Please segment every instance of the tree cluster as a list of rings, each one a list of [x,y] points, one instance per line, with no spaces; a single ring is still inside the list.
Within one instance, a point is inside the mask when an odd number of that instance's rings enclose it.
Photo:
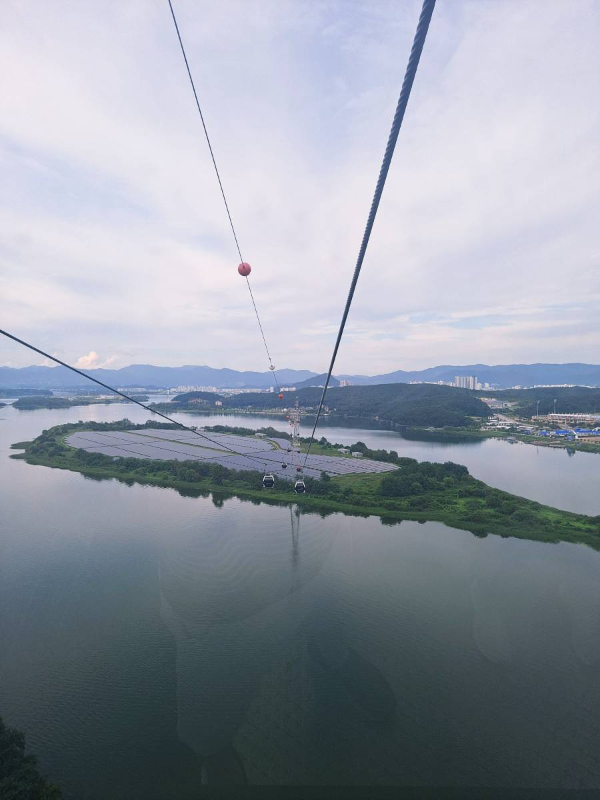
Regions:
[[[39,772],[35,756],[25,753],[26,744],[24,734],[17,730],[6,726],[0,716],[0,799],[5,800],[60,800],[62,795],[58,787],[48,782]]]

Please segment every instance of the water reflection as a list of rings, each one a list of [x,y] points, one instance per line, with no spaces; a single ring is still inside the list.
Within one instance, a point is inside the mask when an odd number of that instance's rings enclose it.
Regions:
[[[243,515],[230,516],[226,532],[218,515],[213,515],[196,530],[169,542],[161,554],[159,578],[162,618],[173,636],[176,645],[177,731],[180,739],[202,758],[207,781],[222,780],[226,774],[233,780],[243,780],[241,760],[235,754],[234,739],[251,702],[256,697],[261,679],[289,647],[320,596],[319,575],[334,537],[319,537],[309,528],[300,558],[300,509],[289,507],[291,525],[288,531],[279,527],[262,528]]]
[[[337,535],[320,536],[315,520],[303,528],[303,516],[296,505],[281,510],[281,526],[262,528],[241,515],[229,518],[226,530],[218,513],[203,521],[202,527],[167,543],[159,556],[160,616],[173,636],[176,652],[177,737],[202,760],[203,778],[208,784],[246,781],[250,754],[262,737],[274,735],[262,727],[274,712],[280,719],[277,735],[288,749],[298,735],[293,754],[265,753],[255,756],[263,769],[293,770],[295,759],[302,761],[310,750],[307,738],[339,736],[353,719],[358,730],[366,724],[392,724],[396,702],[393,691],[380,671],[357,648],[344,622],[344,610],[322,573]]]

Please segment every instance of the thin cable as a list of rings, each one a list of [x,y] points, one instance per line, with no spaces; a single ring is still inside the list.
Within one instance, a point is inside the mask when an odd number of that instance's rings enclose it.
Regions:
[[[201,121],[217,178],[233,235],[238,253],[241,261],[243,262],[243,258],[235,229],[220,175],[203,115],[188,61],[171,0],[167,0],[171,13],[183,57],[188,75]]]
[[[51,360],[60,365],[116,394],[154,414],[216,445],[219,449],[223,448],[236,455],[241,455],[249,458],[255,461],[262,461],[261,459],[245,454],[241,454],[221,442],[214,440],[193,428],[187,426],[158,411],[147,405],[112,387],[76,368],[45,352],[29,343],[4,330],[0,329],[0,334]]]
[[[424,0],[401,90],[377,183],[350,288],[334,348],[332,357],[304,462],[305,467],[311,449],[340,344],[365,255],[383,191],[414,80],[434,9],[436,0]]]
[[[247,276],[246,277],[247,284],[259,327],[266,352],[268,357],[269,363],[278,392],[280,393],[280,386],[271,357],[262,325],[249,280]]]
[[[203,114],[180,32],[173,6],[171,0],[167,0],[175,28],[191,86],[209,150],[227,214],[237,250],[241,262],[244,262],[238,238],[232,218],[221,178]],[[246,275],[247,284],[257,319],[260,331],[269,362],[270,369],[272,373],[278,392],[280,391],[280,386],[277,378],[256,304],[251,288],[249,279]]]

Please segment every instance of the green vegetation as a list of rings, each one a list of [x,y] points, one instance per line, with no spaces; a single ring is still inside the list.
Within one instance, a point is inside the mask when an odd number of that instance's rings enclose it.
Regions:
[[[18,444],[24,453],[13,457],[26,459],[29,463],[79,471],[87,475],[174,487],[185,493],[217,493],[221,496],[234,495],[264,502],[295,502],[302,506],[325,514],[339,511],[351,514],[376,515],[391,521],[404,519],[441,521],[452,527],[466,529],[480,536],[490,533],[544,541],[564,541],[585,543],[600,550],[600,519],[558,510],[495,489],[471,477],[466,467],[449,462],[440,464],[399,457],[397,453],[370,449],[360,441],[351,446],[369,458],[395,464],[399,469],[383,474],[355,474],[331,478],[325,475],[322,480],[306,479],[308,495],[296,496],[290,482],[278,480],[274,490],[262,491],[262,475],[256,471],[229,470],[219,464],[113,457],[72,448],[65,445],[64,437],[76,430],[137,430],[145,428],[177,428],[171,424],[147,422],[143,425],[133,425],[127,420],[110,423],[82,423],[57,426],[44,432],[32,442]],[[338,447],[321,438],[317,446],[327,452]]]
[[[6,726],[0,716],[0,799],[5,800],[60,800],[62,795],[58,787],[46,781],[39,773],[35,756],[25,754],[25,739],[24,734],[17,730]]]
[[[472,424],[472,418],[486,418],[493,412],[469,390],[445,386],[422,384],[384,384],[371,386],[332,387],[327,391],[326,402],[329,411],[347,417],[386,422],[397,425],[465,428]],[[302,410],[315,410],[319,403],[322,390],[313,386],[286,395],[283,401],[279,400],[276,393],[246,393],[229,397],[207,392],[193,392],[176,396],[170,403],[161,405],[160,409],[196,411],[215,410],[215,402],[220,401],[222,410],[263,411],[278,411],[297,399]]]
[[[203,430],[207,432],[224,433],[241,436],[255,436],[256,433],[263,433],[266,437],[273,438],[281,438],[291,440],[290,434],[284,431],[280,431],[270,426],[257,429],[252,429],[236,426],[215,425],[203,427]]]
[[[537,401],[539,400],[539,412],[541,416],[554,411],[554,400],[556,399],[556,412],[561,413],[600,413],[600,388],[577,387],[559,387],[495,390],[475,393],[479,396],[493,396],[501,401],[517,403],[511,413],[526,417],[534,417],[537,412]]]
[[[76,406],[85,406],[97,404],[126,403],[127,401],[117,396],[113,398],[100,398],[97,396],[89,396],[85,396],[70,398],[62,398],[50,396],[33,396],[21,397],[13,403],[13,407],[22,410],[51,409],[57,409],[70,408]],[[144,395],[132,395],[132,398],[144,402],[148,400],[148,396]]]
[[[13,403],[13,407],[22,410],[55,409],[69,408],[75,406],[82,406],[100,403],[104,404],[112,401],[106,400],[102,400],[95,398],[85,397],[69,399],[65,398],[42,396],[30,396],[20,398]]]

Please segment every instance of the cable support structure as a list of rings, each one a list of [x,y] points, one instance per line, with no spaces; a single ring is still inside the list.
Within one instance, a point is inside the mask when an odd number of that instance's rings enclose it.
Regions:
[[[422,7],[391,128],[365,229],[349,291],[338,332],[330,364],[304,461],[305,468],[308,459],[324,404],[326,394],[331,378],[341,341],[368,245],[401,127],[431,20],[435,6],[436,0],[423,0]]]
[[[243,453],[239,453],[222,442],[219,442],[192,427],[187,426],[181,423],[165,414],[113,387],[93,377],[79,369],[38,348],[22,339],[4,330],[0,329],[0,334],[52,361],[112,392],[177,426],[182,429],[188,431],[209,442],[215,445],[220,449],[224,449],[235,455],[240,455],[263,464],[265,460]]]
[[[191,71],[175,13],[171,0],[167,0],[183,58],[207,144],[225,208],[241,264],[244,262],[238,236],[234,225],[232,216],[218,167],[199,99]],[[259,313],[251,287],[249,278],[245,276],[251,300],[255,313],[264,346],[277,391],[280,392],[280,384],[275,370]]]

